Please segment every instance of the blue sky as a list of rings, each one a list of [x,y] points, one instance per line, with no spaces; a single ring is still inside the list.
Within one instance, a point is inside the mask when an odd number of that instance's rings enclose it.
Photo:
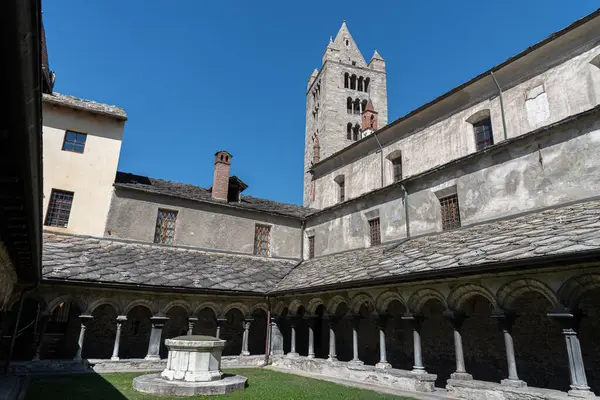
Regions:
[[[213,155],[217,150],[226,149],[233,155],[232,172],[250,185],[244,194],[301,204],[302,188],[306,84],[310,73],[321,65],[321,55],[331,35],[335,36],[344,18],[367,62],[376,48],[387,61],[389,120],[394,120],[595,10],[599,6],[597,0],[506,0],[502,2],[466,1],[299,1],[111,0],[44,0],[43,7],[51,69],[57,73],[55,91],[124,107],[128,113],[119,167],[123,171],[209,187],[212,183]]]

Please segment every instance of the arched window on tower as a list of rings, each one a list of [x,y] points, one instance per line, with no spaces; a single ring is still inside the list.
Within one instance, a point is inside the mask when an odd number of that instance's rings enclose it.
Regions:
[[[348,123],[347,126],[347,140],[352,140],[352,123]]]
[[[353,108],[354,114],[360,114],[360,101],[359,99],[355,99]]]
[[[357,76],[353,74],[350,78],[350,89],[356,90]]]
[[[360,136],[360,126],[357,124],[356,124],[353,129],[353,140],[355,141],[359,140]]]
[[[363,80],[364,80],[362,76],[361,75],[358,79],[358,85],[357,90],[359,91],[363,91]]]
[[[368,90],[370,82],[370,78],[367,77],[364,81],[364,92],[368,92]]]
[[[352,114],[353,110],[353,102],[351,98],[349,96],[347,99],[347,112],[348,114]]]
[[[345,73],[344,76],[344,88],[348,88],[349,86],[349,73]]]

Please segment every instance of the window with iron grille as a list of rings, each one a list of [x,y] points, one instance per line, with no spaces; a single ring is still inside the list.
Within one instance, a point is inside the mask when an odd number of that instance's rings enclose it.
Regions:
[[[156,224],[155,231],[154,243],[173,245],[175,244],[175,232],[177,216],[178,212],[173,210],[159,209],[158,211]]]
[[[397,157],[391,160],[393,169],[393,180],[394,182],[398,182],[402,180],[402,161],[401,157]]]
[[[66,151],[70,151],[78,153],[83,153],[84,151],[87,135],[87,134],[71,131],[66,131],[63,143],[62,150]]]
[[[51,193],[44,225],[49,226],[63,227],[66,228],[68,224],[71,209],[73,201],[74,193],[60,190],[53,189]]]
[[[314,242],[315,237],[314,236],[310,236],[308,237],[309,251],[309,256],[308,254],[309,259],[310,259],[314,258],[315,254],[315,240]]]
[[[461,227],[458,198],[456,193],[452,195],[440,198],[441,211],[442,219],[442,226],[443,230],[448,230],[457,228]]]
[[[340,203],[345,201],[345,181],[346,180],[342,179],[338,181],[339,191],[339,201]]]
[[[266,256],[270,256],[270,231],[271,227],[267,225],[257,224],[255,226],[254,253],[254,255]]]
[[[380,218],[376,218],[368,221],[369,225],[370,237],[370,245],[373,246],[381,244],[380,222]]]
[[[493,145],[493,137],[492,133],[491,120],[489,117],[477,123],[473,124],[476,140],[476,144],[477,152]]]

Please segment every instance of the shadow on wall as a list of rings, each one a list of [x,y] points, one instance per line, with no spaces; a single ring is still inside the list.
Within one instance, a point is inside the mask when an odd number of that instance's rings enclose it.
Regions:
[[[83,393],[86,400],[127,400],[127,397],[114,386],[99,374],[85,374],[80,375],[42,376],[32,377],[25,396],[25,400],[33,400],[42,399],[51,400],[80,398]],[[118,379],[129,380],[133,379],[133,374],[121,374],[122,376]]]

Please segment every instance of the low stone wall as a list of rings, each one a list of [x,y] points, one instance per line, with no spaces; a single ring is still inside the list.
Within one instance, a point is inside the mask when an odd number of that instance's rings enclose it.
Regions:
[[[571,396],[566,393],[561,391],[531,387],[517,388],[504,385],[498,383],[474,380],[457,380],[449,379],[446,388],[449,396],[469,400],[568,400],[573,400],[577,398],[583,398],[600,399],[590,392],[590,397],[586,396],[585,393],[576,393],[571,390]]]
[[[427,373],[415,373],[410,371],[395,369],[380,369],[367,365],[357,365],[352,363],[335,361],[330,361],[322,359],[310,359],[306,357],[287,357],[286,356],[272,358],[272,365],[283,369],[296,370],[319,374],[330,377],[361,382],[405,390],[424,392],[434,392],[435,386],[436,375]]]

